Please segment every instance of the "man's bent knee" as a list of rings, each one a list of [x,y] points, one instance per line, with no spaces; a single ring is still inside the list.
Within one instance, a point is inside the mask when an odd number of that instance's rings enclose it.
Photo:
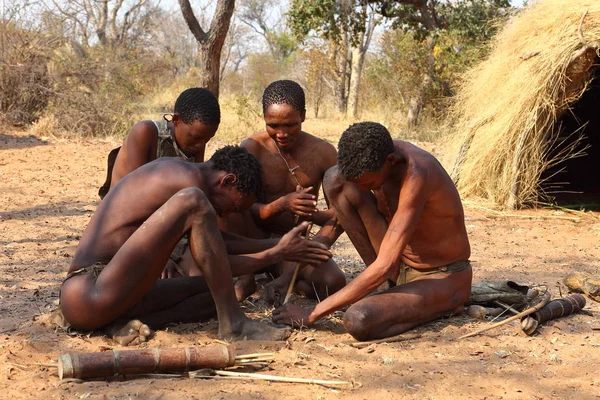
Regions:
[[[368,340],[373,336],[369,324],[369,318],[370,320],[369,312],[366,308],[359,306],[353,305],[345,312],[343,320],[344,326],[347,332],[357,340],[360,341],[364,341]]]
[[[326,288],[326,291],[328,295],[335,293],[341,289],[346,286],[346,279],[344,273],[338,269],[337,271],[333,271],[325,276],[323,284]]]

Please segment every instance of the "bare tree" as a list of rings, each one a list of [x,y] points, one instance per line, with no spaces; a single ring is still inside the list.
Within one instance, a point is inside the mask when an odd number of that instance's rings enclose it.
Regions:
[[[69,0],[63,1],[51,0],[54,9],[73,22],[78,27],[82,42],[86,45],[90,44],[90,35],[93,34],[101,45],[133,47],[137,40],[146,34],[149,28],[152,15],[157,11],[156,5],[149,0]]]
[[[280,2],[273,0],[240,0],[237,18],[265,40],[271,54],[275,60],[282,61],[289,57],[298,48],[298,44],[282,22],[285,20],[276,15],[283,12]]]
[[[219,83],[221,52],[223,46],[228,32],[235,5],[235,0],[217,0],[216,9],[213,15],[209,30],[205,32],[198,21],[188,0],[179,0],[180,7],[184,18],[190,30],[198,42],[199,48],[198,56],[199,60],[200,76],[200,80],[199,85],[208,88],[218,97],[219,93]]]
[[[230,27],[223,49],[221,59],[220,81],[222,82],[227,73],[234,73],[238,72],[242,63],[247,59],[249,51],[249,28],[234,21]]]
[[[182,27],[185,23],[181,14],[178,10],[162,12],[158,21],[156,16],[151,34],[151,39],[148,46],[157,49],[159,53],[167,53],[173,76],[185,73],[195,66],[197,61],[198,45],[196,40],[190,31],[185,29],[182,31]]]

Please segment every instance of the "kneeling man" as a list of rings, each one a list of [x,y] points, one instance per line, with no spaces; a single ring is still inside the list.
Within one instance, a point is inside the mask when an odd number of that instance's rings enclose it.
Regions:
[[[464,213],[459,195],[451,179],[438,161],[429,153],[407,142],[392,139],[386,128],[378,123],[364,122],[352,125],[343,134],[338,145],[338,164],[327,172],[324,181],[324,189],[337,217],[367,266],[364,271],[344,288],[321,302],[311,310],[288,304],[273,311],[273,321],[281,323],[309,326],[324,316],[351,304],[344,316],[344,324],[348,332],[359,341],[383,338],[398,334],[450,313],[460,313],[470,294],[472,271],[469,263],[470,247],[464,223]],[[388,279],[396,286],[379,294],[366,297]]]
[[[211,316],[216,311],[219,322],[219,336],[228,339],[245,339],[280,340],[289,336],[289,329],[274,328],[248,319],[239,306],[233,290],[232,275],[225,244],[217,226],[217,216],[247,210],[263,191],[260,165],[254,156],[238,146],[228,146],[217,151],[208,162],[194,164],[175,158],[163,158],[147,164],[126,175],[107,195],[99,205],[83,234],[74,256],[67,276],[61,287],[60,307],[65,319],[75,328],[90,330],[112,325],[113,338],[122,345],[136,344],[147,339],[150,334],[149,327],[160,327],[172,322],[194,322]],[[174,246],[189,231],[191,253],[203,276],[158,280]]]

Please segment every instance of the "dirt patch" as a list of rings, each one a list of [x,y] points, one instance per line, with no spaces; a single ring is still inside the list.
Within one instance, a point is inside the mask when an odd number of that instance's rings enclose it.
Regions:
[[[0,398],[145,398],[176,399],[199,398],[224,399],[339,398],[417,399],[430,398],[517,399],[566,398],[589,399],[600,397],[600,379],[596,371],[600,356],[600,305],[589,300],[587,309],[593,316],[581,314],[548,323],[536,337],[526,337],[515,323],[463,341],[455,339],[485,324],[465,316],[438,321],[417,329],[422,338],[408,342],[378,345],[360,350],[347,346],[352,337],[344,333],[339,312],[312,329],[296,332],[287,343],[247,342],[236,344],[240,352],[276,351],[275,361],[266,373],[288,376],[355,381],[354,388],[340,390],[313,385],[213,380],[209,381],[180,378],[144,378],[59,384],[55,368],[43,364],[55,363],[61,352],[96,351],[113,344],[102,336],[70,336],[45,325],[46,315],[55,305],[59,288],[81,234],[97,205],[97,188],[105,179],[105,155],[117,144],[106,141],[73,142],[38,138],[14,133],[0,135],[0,274]],[[509,279],[525,284],[546,284],[555,296],[559,296],[558,282],[571,271],[597,273],[600,256],[600,220],[595,213],[573,214],[546,210],[499,213],[474,205],[467,205],[466,221],[471,240],[475,281]],[[139,347],[172,347],[213,343],[216,336],[216,321],[200,324],[179,325],[157,333],[151,341]],[[365,267],[344,235],[333,248],[337,259],[350,278]],[[253,318],[269,318],[269,312],[258,296],[243,305]]]

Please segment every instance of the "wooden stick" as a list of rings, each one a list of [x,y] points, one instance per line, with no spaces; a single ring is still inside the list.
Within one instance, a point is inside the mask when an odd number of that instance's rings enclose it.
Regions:
[[[247,354],[237,355],[235,356],[235,360],[242,359],[246,359],[260,357],[272,357],[276,354],[274,353],[253,353],[251,354]]]
[[[286,304],[291,296],[297,277],[300,267],[305,265],[305,264],[297,262],[294,265],[294,270],[286,295],[282,304]],[[309,234],[311,229],[312,229],[313,224],[311,221],[305,233],[305,239],[308,239]]]
[[[497,327],[507,324],[509,322],[519,319],[524,316],[531,314],[537,311],[543,307],[549,302],[550,298],[550,293],[546,292],[539,303],[518,314],[497,323],[478,330],[474,332],[460,336],[458,340],[474,336]]]
[[[363,348],[368,346],[372,344],[389,343],[394,342],[398,342],[420,338],[423,335],[419,334],[402,334],[390,337],[371,341],[359,342],[350,343],[350,346],[357,348]]]
[[[518,311],[512,307],[500,301],[494,301],[496,304],[511,312],[515,315],[519,314],[519,311]]]
[[[246,379],[259,380],[276,381],[280,382],[297,383],[304,383],[326,385],[351,385],[351,382],[344,381],[340,381],[312,379],[285,377],[263,374],[241,373],[230,371],[225,371],[217,370],[213,372],[218,376],[225,376],[242,377]]]

